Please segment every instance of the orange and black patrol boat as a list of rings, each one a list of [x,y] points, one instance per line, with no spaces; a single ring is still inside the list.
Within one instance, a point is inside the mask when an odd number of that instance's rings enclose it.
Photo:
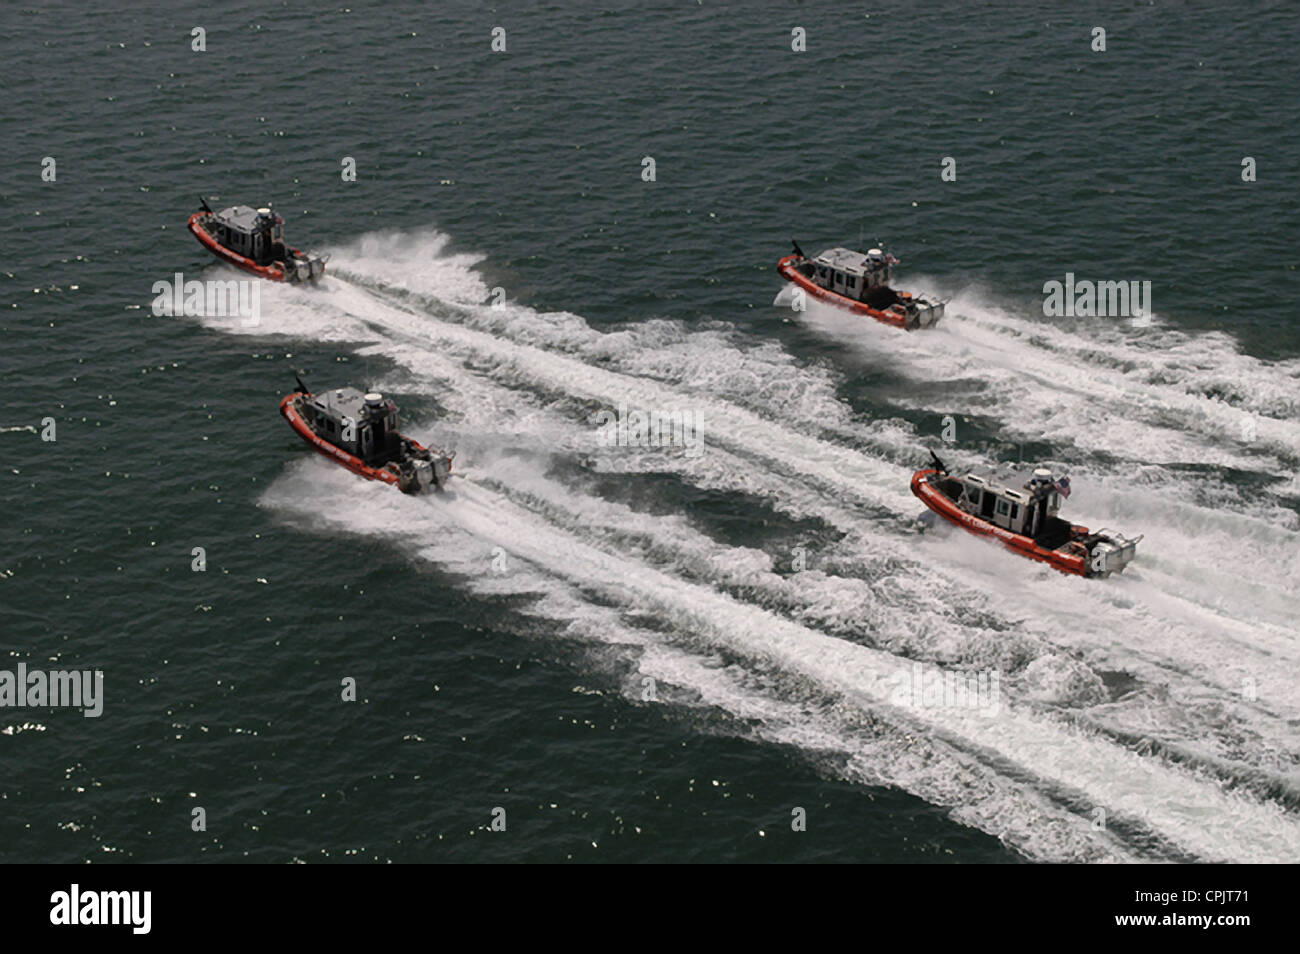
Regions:
[[[794,253],[779,260],[777,267],[778,273],[808,294],[850,311],[870,317],[882,323],[907,330],[933,327],[944,314],[947,302],[893,289],[890,284],[891,267],[900,262],[876,247],[864,254],[841,247],[829,249],[814,257],[807,257],[796,242],[792,242]]]
[[[959,477],[951,475],[933,452],[930,466],[916,471],[911,478],[911,491],[936,515],[974,534],[996,538],[1012,551],[1047,564],[1064,573],[1103,578],[1122,571],[1133,558],[1141,535],[1131,539],[1107,529],[1092,532],[1086,527],[1069,523],[1058,516],[1062,497],[1071,493],[1068,476],[1055,477],[1048,468],[1037,468],[1019,492],[972,473]]]
[[[319,453],[365,478],[395,485],[404,492],[411,494],[442,489],[450,476],[453,454],[427,447],[398,431],[397,405],[377,392],[364,393],[355,388],[347,387],[313,394],[297,379],[297,390],[281,399],[280,411],[294,430]]]
[[[315,282],[323,275],[328,256],[306,253],[285,244],[283,236],[283,218],[268,207],[256,209],[238,204],[214,212],[201,197],[201,210],[189,216],[188,227],[199,243],[222,261],[265,279],[283,282]]]

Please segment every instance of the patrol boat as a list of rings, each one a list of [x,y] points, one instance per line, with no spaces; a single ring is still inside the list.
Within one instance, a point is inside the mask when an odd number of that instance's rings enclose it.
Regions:
[[[889,286],[891,266],[899,264],[897,259],[878,248],[872,248],[865,254],[840,247],[830,249],[813,258],[807,257],[797,243],[792,241],[794,253],[779,260],[777,270],[782,276],[818,298],[871,317],[880,322],[909,330],[934,326],[944,314],[947,302],[893,289]]]
[[[255,209],[242,205],[230,206],[215,213],[201,197],[201,210],[189,216],[189,229],[203,246],[227,263],[273,281],[302,282],[318,280],[323,274],[328,256],[305,253],[285,244],[283,237],[283,218],[268,208]]]
[[[1038,467],[1020,491],[1000,486],[971,472],[962,477],[951,476],[938,457],[931,452],[931,466],[914,472],[910,489],[932,512],[974,534],[993,536],[1011,550],[1073,575],[1103,578],[1122,571],[1133,558],[1141,535],[1131,539],[1107,528],[1091,533],[1087,527],[1071,524],[1058,516],[1062,496],[1070,493],[1068,476],[1055,477],[1050,469]]]
[[[356,388],[346,387],[316,394],[311,392],[297,379],[297,390],[281,399],[280,411],[298,434],[320,453],[364,477],[395,485],[405,493],[418,493],[432,489],[441,490],[449,477],[454,454],[428,448],[398,432],[397,405],[377,392],[363,393]]]

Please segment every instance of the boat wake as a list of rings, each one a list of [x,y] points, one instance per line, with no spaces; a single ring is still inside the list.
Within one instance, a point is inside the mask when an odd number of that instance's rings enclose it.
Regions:
[[[1261,417],[1262,448],[1242,447],[1207,410],[1179,431],[1158,415],[1161,393],[1199,407],[1194,373],[1158,380],[1162,357],[1115,339],[1081,359],[1082,341],[1040,339],[1005,313],[951,314],[939,328],[923,352],[887,354],[899,373],[924,378],[946,372],[982,402],[979,413],[1013,427],[1011,399],[995,392],[1005,365],[1027,365],[1028,393],[1079,428],[1096,409],[1095,394],[1052,368],[1090,360],[1146,400],[1118,406],[1106,426],[1133,439],[1120,448],[1163,442],[1171,455],[1147,460],[1144,480],[1090,444],[1096,434],[1061,436],[1059,453],[1089,491],[1078,518],[1102,513],[1148,535],[1126,576],[1099,583],[1064,577],[962,534],[915,534],[908,480],[921,440],[907,415],[865,420],[837,397],[838,374],[722,324],[697,330],[663,320],[603,332],[573,314],[543,314],[509,301],[493,306],[471,256],[447,254],[445,235],[372,235],[336,252],[321,290],[275,287],[265,296],[261,328],[204,318],[221,331],[337,342],[384,366],[387,380],[365,383],[438,402],[443,413],[419,436],[459,450],[453,489],[438,499],[407,498],[316,459],[297,460],[264,494],[263,506],[308,531],[381,537],[460,580],[469,593],[528,596],[527,609],[618,662],[627,699],[641,705],[646,678],[655,681],[658,705],[716,710],[759,741],[795,746],[827,773],[911,791],[1038,860],[1288,860],[1300,859],[1296,763],[1296,617],[1295,514],[1279,501],[1248,502],[1217,474],[1178,467],[1211,452],[1261,471],[1290,454],[1282,384],[1290,369],[1272,368],[1277,396],[1238,390],[1216,403]],[[703,425],[704,448],[627,447],[603,441],[596,415],[619,408],[692,412]],[[931,705],[903,690],[921,673],[993,672],[1000,677],[994,705]],[[687,494],[750,509],[763,530],[738,541],[723,515],[681,504]]]

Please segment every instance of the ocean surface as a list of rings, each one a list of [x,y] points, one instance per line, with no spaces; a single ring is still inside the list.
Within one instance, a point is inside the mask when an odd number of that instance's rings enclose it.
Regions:
[[[1299,7],[1289,3],[710,3],[438,4],[6,5],[0,15],[3,157],[0,183],[0,668],[103,670],[104,711],[0,708],[0,860],[79,862],[504,861],[1027,862],[1300,860],[1300,329],[1297,325]],[[1144,536],[1133,565],[1108,581],[1066,577],[955,530],[918,533],[908,479],[933,447],[953,466],[1015,475],[1041,462],[1072,475],[1067,517]],[[360,480],[309,451],[276,413],[296,374],[317,389],[353,384],[395,397],[411,434],[457,451],[449,492],[418,499]],[[185,230],[200,195],[220,205],[275,203],[291,243],[332,254],[320,287],[260,286],[260,320],[154,315],[155,282],[237,278]],[[808,250],[881,245],[900,258],[895,284],[951,299],[937,329],[908,335],[815,303],[797,313],[774,266],[794,237]],[[1044,283],[1075,279],[1151,282],[1150,315],[1046,318]],[[691,413],[704,442],[697,449],[607,445],[595,420],[620,409]],[[919,664],[926,671],[995,673],[997,710],[900,704],[895,686]]]

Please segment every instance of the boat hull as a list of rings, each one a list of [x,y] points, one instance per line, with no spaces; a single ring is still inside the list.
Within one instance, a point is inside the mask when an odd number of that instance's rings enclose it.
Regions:
[[[329,442],[317,435],[303,417],[298,407],[299,400],[312,395],[299,392],[285,396],[281,401],[280,412],[297,434],[322,455],[363,477],[400,487],[402,478],[387,465],[376,467],[366,464],[364,460]],[[404,439],[420,451],[427,450],[424,446],[403,434]]]
[[[1094,575],[1088,560],[1088,551],[1082,544],[1073,542],[1074,538],[1088,537],[1088,528],[1072,524],[1072,540],[1061,549],[1049,550],[1040,546],[1030,537],[1006,530],[963,510],[945,494],[930,483],[930,477],[946,475],[933,468],[925,468],[914,472],[911,482],[911,491],[935,514],[975,535],[992,537],[1014,552],[1046,564],[1063,573],[1086,577]]]
[[[853,299],[823,287],[801,272],[795,267],[795,263],[807,260],[797,254],[791,254],[779,260],[777,270],[782,277],[798,286],[816,298],[853,312],[864,315],[884,324],[910,331],[920,326],[909,319],[907,310],[901,306],[893,306],[885,310],[876,309],[859,300]],[[931,327],[939,319],[935,319],[926,327]]]
[[[293,272],[287,270],[282,263],[275,262],[267,265],[262,265],[222,245],[203,227],[202,222],[210,213],[200,211],[189,216],[188,225],[189,229],[201,245],[222,261],[240,269],[268,280],[280,282],[290,282],[300,280]],[[298,258],[307,259],[306,255],[295,247],[288,250]],[[323,273],[324,267],[322,262],[319,274],[310,277],[317,277]]]

